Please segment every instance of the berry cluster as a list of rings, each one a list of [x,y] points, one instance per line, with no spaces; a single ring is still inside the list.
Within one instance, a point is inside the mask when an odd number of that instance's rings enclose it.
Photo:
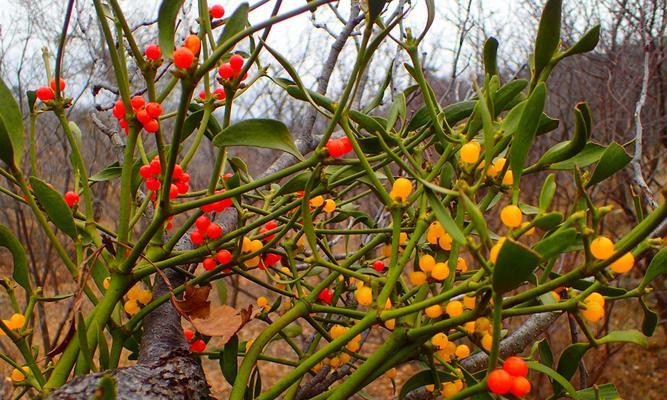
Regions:
[[[506,359],[502,367],[495,370],[490,373],[487,380],[487,388],[493,393],[503,395],[509,393],[516,397],[523,397],[530,393],[531,385],[529,381],[526,377],[528,373],[528,366],[524,360],[515,356],[513,356]]]
[[[11,319],[5,320],[3,319],[2,321],[7,328],[11,330],[16,330],[20,328],[24,325],[25,321],[25,316],[22,314],[18,313],[14,313],[10,318]],[[4,336],[5,335],[4,331],[0,330],[0,336]]]
[[[158,120],[163,111],[162,106],[158,103],[154,102],[150,102],[147,104],[142,96],[133,96],[130,102],[137,121],[142,124],[143,128],[149,133],[154,133],[158,131],[160,126]],[[116,101],[111,113],[118,119],[121,127],[125,130],[126,134],[130,133],[126,117],[126,111],[124,102],[120,99]]]
[[[212,97],[216,100],[220,101],[225,99],[226,98],[226,94],[224,89],[222,88],[216,88],[212,93]],[[207,97],[206,98],[206,94],[205,90],[201,90],[199,93],[199,98],[203,101],[205,101]]]
[[[352,151],[353,149],[352,143],[348,137],[344,137],[336,139],[333,138],[329,139],[325,145],[329,155],[333,158],[339,158]]]
[[[140,167],[139,172],[140,176],[145,180],[145,184],[147,189],[153,192],[153,200],[155,200],[157,194],[156,192],[161,186],[161,172],[162,174],[161,164],[159,159],[156,155],[150,163]],[[189,188],[190,175],[183,171],[182,167],[179,164],[175,164],[172,174],[172,181],[170,189],[169,196],[172,199],[176,198],[180,194],[184,194],[188,192]]]
[[[36,97],[43,102],[52,101],[55,97],[55,92],[57,88],[55,80],[51,80],[48,87],[46,86],[39,87],[35,92]],[[61,92],[66,88],[66,83],[64,79],[60,78],[60,84],[58,85]]]
[[[216,240],[222,236],[223,232],[222,227],[218,224],[210,221],[209,217],[203,216],[199,216],[195,222],[196,229],[190,233],[190,239],[193,244],[198,246],[204,243],[206,239]]]
[[[186,37],[184,41],[184,45],[175,50],[172,57],[174,64],[177,68],[184,69],[190,69],[201,47],[201,41],[198,36],[190,34]]]
[[[218,69],[218,73],[220,78],[225,81],[238,78],[243,68],[245,61],[241,55],[235,54],[230,57],[229,62],[221,65]],[[241,80],[247,79],[247,73],[242,76]]]
[[[127,293],[127,300],[124,305],[124,310],[130,315],[134,315],[139,309],[139,304],[145,305],[149,303],[152,299],[152,294],[150,290],[146,289],[141,285],[137,284],[130,289]]]
[[[231,198],[227,198],[225,199],[219,200],[205,205],[201,207],[201,211],[206,213],[210,212],[214,212],[218,213],[223,211],[229,207],[233,205]],[[224,188],[213,192],[216,194],[220,194],[225,192]]]
[[[68,207],[72,208],[79,204],[80,200],[80,199],[79,195],[75,192],[73,191],[69,191],[65,193],[63,197]]]
[[[206,343],[201,339],[195,339],[196,333],[192,330],[188,329],[184,329],[183,332],[185,337],[187,341],[190,345],[190,352],[201,352],[205,351],[206,347]]]
[[[600,320],[604,317],[605,313],[604,304],[605,306],[605,301],[603,296],[596,292],[594,292],[585,298],[584,303],[586,307],[582,312],[582,316],[587,320],[592,322],[596,322]]]

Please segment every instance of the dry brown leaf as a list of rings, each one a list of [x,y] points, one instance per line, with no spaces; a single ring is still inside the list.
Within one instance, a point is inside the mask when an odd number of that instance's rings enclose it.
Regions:
[[[185,291],[182,299],[177,299],[172,293],[171,300],[173,305],[178,312],[184,317],[190,320],[196,318],[209,318],[211,307],[208,297],[212,287],[209,285],[196,287],[186,284]]]
[[[226,305],[212,307],[209,318],[204,319],[198,318],[191,321],[196,330],[202,335],[220,337],[223,344],[227,343],[244,325],[254,317],[256,313],[251,304],[248,308],[238,310]]]

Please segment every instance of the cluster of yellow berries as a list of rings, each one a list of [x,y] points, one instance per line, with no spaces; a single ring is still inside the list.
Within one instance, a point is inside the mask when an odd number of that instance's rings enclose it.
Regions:
[[[452,397],[459,393],[463,389],[464,385],[462,379],[458,379],[451,382],[447,382],[443,383],[440,390],[440,394],[445,398]],[[435,385],[430,384],[425,386],[425,389],[430,392],[435,392]]]
[[[3,320],[3,322],[8,329],[12,330],[16,330],[20,328],[24,325],[25,321],[25,319],[24,315],[19,313],[15,313],[7,320]],[[5,332],[1,330],[0,331],[0,336],[5,336]]]
[[[426,238],[428,243],[432,245],[438,245],[441,249],[446,251],[450,251],[452,246],[452,238],[446,231],[438,221],[434,221],[436,222],[431,223],[427,231]]]
[[[310,198],[309,205],[316,208],[322,206],[323,206],[323,210],[327,213],[331,213],[335,211],[337,206],[335,200],[331,199],[324,199],[323,195],[319,195],[314,197]]]
[[[24,381],[30,373],[30,371],[29,367],[25,366],[20,370],[18,369],[13,369],[10,375],[11,380],[16,383],[18,383]]]
[[[614,254],[615,248],[614,243],[608,238],[604,236],[597,236],[590,244],[590,251],[593,256],[594,257],[599,260],[605,260],[609,258]],[[635,261],[634,255],[628,251],[615,261],[610,264],[610,269],[616,273],[625,273],[629,271],[633,268]]]
[[[405,178],[397,178],[394,182],[391,190],[389,194],[391,198],[400,201],[406,201],[409,196],[413,190],[413,185],[411,181]]]
[[[245,254],[255,253],[261,250],[263,246],[262,240],[256,239],[252,240],[247,237],[243,237],[241,251]],[[261,260],[261,256],[259,254],[244,261],[244,265],[249,268],[258,266]]]
[[[139,309],[139,304],[145,305],[149,303],[152,299],[152,294],[150,290],[143,288],[141,284],[137,284],[130,289],[127,293],[128,300],[124,303],[124,309],[128,314],[133,315],[137,313]]]
[[[351,356],[345,352],[340,352],[338,355],[328,358],[317,364],[311,369],[315,373],[319,372],[324,365],[328,365],[333,368],[337,368],[351,361]],[[330,336],[335,340],[336,339],[347,332],[349,328],[339,325],[333,325],[329,331]],[[356,335],[351,341],[346,344],[346,349],[351,352],[358,352],[361,346],[361,335]]]
[[[444,307],[439,304],[437,304],[427,307],[424,311],[426,315],[430,318],[437,318],[444,314],[443,313],[447,314],[450,318],[454,318],[460,316],[464,312],[465,306],[463,302],[456,300],[452,300],[447,303]],[[474,301],[473,306],[474,308]]]
[[[424,254],[419,259],[418,264],[420,271],[415,271],[411,272],[409,277],[412,284],[417,286],[425,283],[429,276],[436,281],[442,281],[448,278],[450,274],[450,270],[449,265],[445,262],[436,262],[435,258],[428,254]],[[458,256],[456,266],[456,271],[462,273],[467,271],[468,269],[467,263],[464,258]]]
[[[431,338],[431,342],[438,350],[436,354],[446,362],[450,362],[453,358],[464,359],[470,355],[470,348],[464,344],[457,345],[456,343],[450,341],[445,333],[439,332]]]
[[[505,166],[506,162],[506,158],[498,158],[487,168],[486,172],[487,176],[494,179],[501,173]],[[502,178],[502,184],[507,186],[512,185],[514,181],[513,176],[512,170],[508,169]]]
[[[364,281],[357,281],[357,288],[355,291],[354,296],[358,303],[361,305],[369,306],[368,305],[372,304],[373,300],[373,294],[372,289],[364,285]]]
[[[605,301],[603,296],[596,292],[595,292],[586,297],[584,301],[586,308],[582,312],[583,317],[587,320],[592,322],[596,322],[600,320],[604,317],[605,313],[604,305]]]
[[[263,296],[259,296],[261,297],[258,297],[256,302],[259,308],[265,311],[265,312],[270,310],[271,308],[271,306],[267,298]]]

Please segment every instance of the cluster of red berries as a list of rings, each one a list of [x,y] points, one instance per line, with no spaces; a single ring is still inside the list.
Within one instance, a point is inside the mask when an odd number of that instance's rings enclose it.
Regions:
[[[216,100],[221,101],[219,100],[224,100],[226,96],[226,94],[223,88],[216,88],[212,93],[212,97]],[[202,100],[206,100],[206,94],[205,90],[203,90],[199,92],[199,98]]]
[[[528,366],[524,360],[515,356],[506,359],[502,367],[495,370],[490,373],[487,380],[487,386],[492,393],[503,395],[509,393],[517,397],[523,397],[529,393],[531,389],[531,385],[529,381],[526,377],[528,373]]]
[[[219,265],[226,265],[230,263],[232,259],[232,253],[225,249],[222,249],[217,252],[214,257],[209,257],[203,260],[202,264],[205,270],[210,271],[214,269]],[[224,272],[230,272],[231,270],[227,268],[222,271]]]
[[[223,233],[221,226],[215,223],[211,222],[209,218],[205,216],[199,216],[195,222],[196,229],[190,233],[190,239],[192,243],[196,245],[202,245],[207,238],[213,240],[217,239],[221,237]],[[226,256],[220,260],[219,260],[221,264],[227,264],[231,259],[231,253],[230,255],[230,260],[226,260]]]
[[[217,4],[212,6],[209,9],[209,14],[212,19],[219,19],[223,17],[225,13],[224,7],[221,5]]]
[[[190,352],[203,352],[206,348],[206,343],[201,339],[195,339],[195,332],[189,329],[184,329],[183,332],[185,337],[187,341],[190,345]]]
[[[341,137],[343,138],[335,139],[333,138],[328,140],[325,146],[327,150],[329,155],[333,158],[339,158],[352,151],[353,149],[350,139],[346,137]]]
[[[221,79],[225,80],[229,80],[233,78],[237,78],[242,70],[245,62],[244,58],[237,54],[233,54],[230,58],[229,62],[221,65],[218,69],[218,73]],[[247,71],[241,79],[241,80],[245,80],[247,77]]]
[[[258,233],[260,234],[258,235],[263,235],[277,228],[278,224],[274,221],[269,221],[261,227]],[[275,238],[275,234],[270,234],[265,236],[261,239],[265,242],[268,242]]]
[[[184,45],[175,50],[173,54],[173,59],[174,65],[179,68],[184,69],[189,69],[192,65],[201,47],[201,41],[198,36],[190,34],[186,37],[184,41]]]
[[[78,204],[80,200],[80,199],[79,195],[75,192],[73,191],[69,191],[65,193],[63,197],[68,207],[72,208]]]
[[[55,92],[57,88],[55,80],[52,79],[50,82],[48,87],[46,86],[39,87],[35,92],[36,97],[43,102],[52,101],[55,97]],[[61,92],[65,90],[66,84],[64,79],[60,78],[60,84],[58,85]]]
[[[231,198],[224,199],[207,204],[201,207],[201,210],[206,213],[209,212],[221,212],[232,205],[232,201]],[[214,192],[214,194],[220,194],[225,192],[224,188]]]
[[[134,96],[131,100],[131,105],[137,119],[142,125],[145,130],[150,133],[154,133],[158,131],[159,127],[159,123],[157,119],[160,117],[163,111],[162,106],[156,102],[150,102],[147,104],[142,96]],[[127,135],[129,132],[127,122],[125,118],[126,112],[125,106],[123,101],[120,99],[116,101],[111,113],[118,119],[121,127],[125,130]]]
[[[324,288],[318,295],[318,300],[322,301],[322,302],[327,304],[331,304],[333,298],[333,294],[328,288]]]
[[[258,266],[259,269],[264,270],[274,266],[276,264],[281,261],[282,257],[278,254],[274,253],[267,253],[262,256],[262,257]]]
[[[145,180],[146,188],[151,191],[153,191],[153,200],[155,199],[156,193],[155,193],[161,186],[160,176],[162,172],[161,164],[157,155],[150,163],[140,167],[139,172],[140,176]],[[182,167],[178,163],[174,167],[172,174],[172,181],[170,189],[169,196],[172,199],[178,197],[179,194],[184,194],[188,192],[190,178],[189,174],[183,171]]]

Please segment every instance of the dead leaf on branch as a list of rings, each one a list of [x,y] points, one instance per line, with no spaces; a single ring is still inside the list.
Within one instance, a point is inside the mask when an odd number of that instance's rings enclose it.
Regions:
[[[214,306],[210,311],[209,317],[204,319],[200,318],[192,319],[191,321],[196,330],[203,335],[221,338],[223,344],[227,343],[236,333],[256,315],[256,311],[251,304],[245,309],[238,310],[226,305]]]
[[[196,318],[201,319],[205,319],[209,317],[211,309],[210,301],[208,299],[212,287],[209,285],[195,287],[191,285],[186,284],[185,288],[185,292],[182,299],[177,299],[172,292],[171,301],[175,309],[186,319],[191,320]]]

